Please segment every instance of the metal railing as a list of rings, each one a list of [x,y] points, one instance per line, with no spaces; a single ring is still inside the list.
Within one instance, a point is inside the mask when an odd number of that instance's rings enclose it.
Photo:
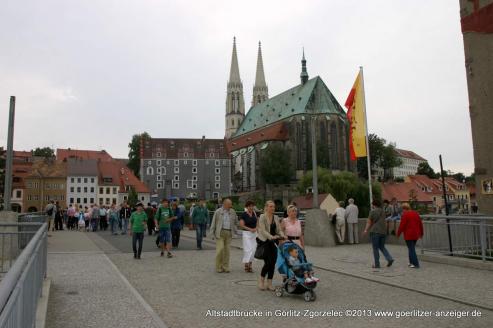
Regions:
[[[0,283],[0,328],[32,328],[35,324],[37,304],[42,292],[43,281],[46,277],[47,265],[47,223],[18,223],[16,224],[4,224],[0,225],[5,229],[18,231],[12,231],[0,232],[0,234],[6,233],[10,236],[20,236],[31,234],[32,236],[26,246],[14,260],[9,270],[3,277]],[[22,231],[23,228],[32,228],[37,227],[37,231]],[[11,247],[16,247],[20,249],[20,243],[11,242]],[[8,254],[2,254],[3,259]]]
[[[493,217],[466,216],[423,215],[424,235],[421,242],[422,253],[429,252],[439,253],[452,256],[457,256],[469,258],[481,259],[482,261],[493,260]]]

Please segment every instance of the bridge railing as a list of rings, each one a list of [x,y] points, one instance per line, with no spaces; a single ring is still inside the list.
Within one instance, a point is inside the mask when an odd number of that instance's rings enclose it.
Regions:
[[[452,256],[480,259],[483,261],[489,260],[493,260],[493,217],[479,216],[471,216],[467,215],[461,216],[428,215],[423,216],[424,234],[421,243],[422,253],[439,253]]]
[[[47,269],[47,223],[6,223],[0,224],[0,231],[3,240],[7,235],[10,240],[8,247],[2,248],[2,259],[9,257],[14,257],[9,259],[11,263],[7,272],[2,277],[0,284],[0,328],[8,327],[31,328],[35,326],[36,311]],[[22,237],[31,235],[26,245],[23,246]],[[14,250],[20,251],[16,257]],[[36,231],[32,231],[35,227]]]

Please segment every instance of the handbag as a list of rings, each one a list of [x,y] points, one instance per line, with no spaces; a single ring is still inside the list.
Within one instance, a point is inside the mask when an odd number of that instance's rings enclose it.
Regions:
[[[257,245],[256,250],[254,256],[256,259],[260,259],[260,260],[264,259],[266,250],[267,242],[264,242],[257,238],[256,241],[257,241]]]

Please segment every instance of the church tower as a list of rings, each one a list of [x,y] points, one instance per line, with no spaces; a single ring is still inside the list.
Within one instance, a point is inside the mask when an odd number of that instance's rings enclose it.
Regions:
[[[252,107],[268,99],[268,88],[266,84],[264,72],[262,54],[261,48],[261,44],[259,41],[258,52],[256,72],[255,83],[253,89],[252,103],[251,106]]]
[[[229,80],[227,84],[226,112],[225,137],[228,139],[236,132],[245,116],[245,109],[243,93],[243,86],[240,77],[239,69],[236,46],[236,38],[234,38],[230,74]]]
[[[301,62],[302,64],[302,71],[300,75],[301,83],[301,84],[305,84],[308,81],[309,77],[307,70],[306,64],[305,53],[304,55],[304,50],[303,48],[303,53]]]

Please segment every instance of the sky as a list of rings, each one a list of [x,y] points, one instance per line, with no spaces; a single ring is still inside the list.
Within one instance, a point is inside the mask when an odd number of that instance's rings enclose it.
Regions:
[[[397,147],[414,151],[428,160],[435,170],[439,168],[438,157],[442,153],[445,169],[470,174],[474,169],[462,35],[460,29],[459,2],[450,0],[411,1],[405,0],[342,1],[310,0],[304,1],[210,0],[206,1],[124,0],[1,0],[0,18],[0,146],[6,146],[9,96],[16,95],[15,150],[26,150],[47,146],[56,148],[105,149],[115,157],[127,157],[131,135],[147,131],[152,137],[169,138],[223,138],[227,78],[229,74],[233,36],[237,38],[238,57],[246,108],[250,106],[255,73],[258,41],[262,42],[264,68],[270,97],[299,84],[301,53],[304,46],[309,76],[320,76],[340,103],[344,104],[360,66],[364,67],[365,87],[369,132],[396,143]]]

